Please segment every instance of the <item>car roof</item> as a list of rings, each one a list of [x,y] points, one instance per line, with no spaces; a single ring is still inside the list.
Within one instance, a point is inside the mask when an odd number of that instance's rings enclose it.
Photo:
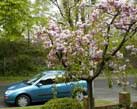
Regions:
[[[64,74],[66,72],[62,70],[48,70],[50,71],[46,71],[42,72],[43,77],[40,79],[49,78],[55,78],[56,76],[60,76]]]

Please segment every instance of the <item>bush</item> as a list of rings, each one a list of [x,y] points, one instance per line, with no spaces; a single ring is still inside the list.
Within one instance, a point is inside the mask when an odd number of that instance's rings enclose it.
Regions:
[[[75,99],[69,98],[56,98],[58,99],[53,99],[46,103],[45,104],[41,109],[82,109],[82,107],[80,103]]]
[[[46,61],[47,53],[48,51],[43,48],[40,44],[32,44],[30,43],[28,47],[28,42],[24,40],[16,41],[12,41],[8,40],[0,39],[0,51],[1,49],[0,56],[0,76],[4,76],[17,75],[27,76],[31,74],[35,74],[41,71],[46,69],[47,67]]]

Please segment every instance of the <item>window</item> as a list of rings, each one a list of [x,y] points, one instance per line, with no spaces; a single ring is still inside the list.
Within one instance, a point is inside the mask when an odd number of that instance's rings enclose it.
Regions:
[[[52,79],[48,79],[46,80],[42,80],[39,82],[43,85],[48,85],[56,83],[54,82],[56,81]]]

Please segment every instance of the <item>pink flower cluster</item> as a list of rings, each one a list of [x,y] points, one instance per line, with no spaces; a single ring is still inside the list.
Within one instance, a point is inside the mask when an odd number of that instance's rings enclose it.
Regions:
[[[77,58],[77,56],[89,56],[89,59],[92,61],[99,61],[102,57],[102,50],[100,49],[99,48],[93,37],[94,37],[95,33],[96,32],[92,31],[89,33],[84,33],[84,27],[85,27],[89,26],[85,23],[86,24],[79,24],[77,29],[74,31],[72,31],[68,29],[63,28],[54,22],[52,21],[50,22],[49,23],[48,28],[46,28],[43,32],[43,34],[39,35],[38,36],[39,39],[43,40],[44,46],[47,48],[51,48],[51,50],[48,56],[50,64],[55,61],[57,57],[56,54],[56,53],[60,53],[63,54],[61,58],[64,59],[65,59],[66,62],[69,63],[69,60],[67,60],[68,56],[70,55]],[[85,26],[82,26],[83,25]]]
[[[131,53],[131,55],[136,55],[137,53],[137,48],[133,45],[128,45],[124,48],[127,48],[125,49]]]
[[[108,1],[104,1],[99,4],[96,10],[98,9],[99,10],[94,12],[96,13],[93,13],[94,17],[95,15],[94,20],[96,19],[99,12],[99,11],[103,11],[103,13],[105,13],[109,15],[109,19],[114,18],[113,16],[117,17],[116,18],[113,24],[116,29],[120,29],[124,31],[127,31],[131,25],[137,22],[137,7],[132,4],[132,5],[127,4],[129,3],[123,2],[120,0],[106,0]],[[107,20],[108,22],[108,19]]]
[[[72,61],[81,63],[82,59],[82,58],[86,58],[89,62],[88,64],[93,62],[97,63],[98,61],[99,63],[102,58],[103,52],[104,47],[109,46],[110,43],[107,38],[111,36],[114,36],[117,31],[120,31],[121,34],[123,32],[121,31],[132,32],[137,28],[137,8],[134,6],[129,5],[126,3],[121,2],[121,0],[108,0],[100,3],[92,12],[89,19],[86,19],[85,23],[79,22],[77,22],[77,25],[73,31],[68,28],[67,26],[63,26],[56,23],[57,22],[50,21],[48,27],[43,30],[42,28],[42,32],[38,32],[37,37],[38,39],[42,39],[45,47],[51,49],[49,54],[48,56],[50,65],[53,61],[54,61],[59,57],[63,60],[65,60],[64,62],[68,64],[72,64]],[[117,51],[116,55],[119,59],[123,58],[123,54]],[[112,47],[108,50],[112,52],[114,47]],[[113,42],[116,44],[113,45],[117,45],[116,43],[120,43],[117,41]],[[86,66],[83,61],[82,66]],[[125,65],[124,67],[118,68],[120,69],[124,69]],[[111,54],[112,53],[108,52],[107,53]],[[104,36],[105,37],[100,37],[100,36]],[[59,56],[57,56],[58,52]],[[85,64],[87,64],[86,61]],[[103,47],[102,45],[103,42]]]

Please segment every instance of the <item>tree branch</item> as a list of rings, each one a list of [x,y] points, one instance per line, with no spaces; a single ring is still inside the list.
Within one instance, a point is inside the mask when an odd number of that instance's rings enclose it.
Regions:
[[[130,25],[128,29],[123,37],[122,41],[121,42],[111,55],[112,56],[114,56],[121,48],[127,40],[126,37],[127,39],[128,34],[132,27],[135,23],[135,22],[131,24]],[[134,35],[136,32],[133,34]],[[131,35],[130,37],[132,37]]]
[[[53,1],[55,0],[51,0],[51,1],[58,9],[62,17],[65,18],[63,13],[61,9],[57,0]]]
[[[69,8],[68,11],[67,15],[68,19],[68,22],[71,28],[75,27],[73,25],[73,21],[71,17],[71,8]]]
[[[93,76],[92,79],[93,80],[97,77],[102,73],[102,69],[104,68],[105,64],[105,59],[101,60],[103,61],[97,66],[99,66],[97,71],[96,75]]]
[[[134,31],[126,40],[127,41],[134,36],[137,32],[137,26]]]
[[[92,77],[92,81],[93,80],[97,77],[102,73],[102,69],[103,69],[105,65],[106,57],[105,58],[108,48],[109,44],[109,36],[110,28],[113,23],[119,14],[121,12],[118,11],[116,15],[115,13],[115,15],[111,21],[109,25],[108,23],[107,33],[107,37],[106,35],[107,39],[107,44],[108,42],[107,46],[106,44],[104,49],[103,52],[101,64],[100,62],[98,65],[96,74]]]
[[[110,28],[113,23],[119,14],[121,12],[118,11],[117,13],[113,18],[108,26],[107,31],[107,37],[106,35],[107,39],[107,44],[108,42],[107,46],[106,44],[104,50],[103,49],[102,61],[98,64],[96,74],[92,77],[92,81],[93,80],[101,74],[103,69],[105,65],[106,59],[106,55],[108,48],[109,44],[109,37]],[[108,60],[107,59],[107,61],[108,61]]]
[[[58,52],[56,52],[56,55],[58,59],[62,64],[64,67],[65,68],[69,67],[66,65],[64,60],[62,59],[63,55],[62,51]],[[52,45],[54,45],[53,39],[52,39],[50,34],[47,32],[48,35]]]

